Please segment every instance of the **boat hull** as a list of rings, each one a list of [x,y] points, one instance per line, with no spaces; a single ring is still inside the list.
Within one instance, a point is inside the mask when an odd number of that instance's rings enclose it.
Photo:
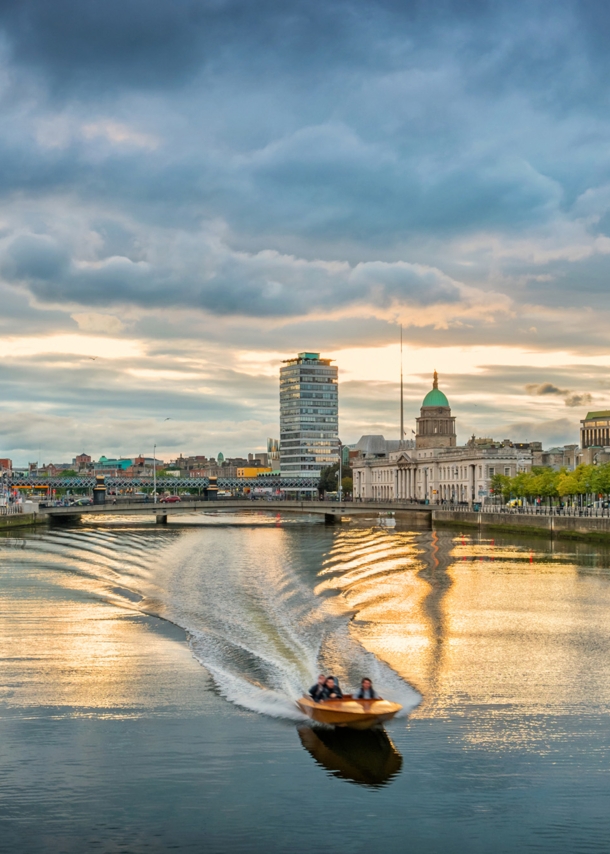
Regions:
[[[346,697],[342,700],[328,700],[316,703],[308,697],[303,697],[296,703],[300,710],[313,721],[332,726],[365,730],[390,720],[402,709],[401,705],[384,700],[360,700]]]

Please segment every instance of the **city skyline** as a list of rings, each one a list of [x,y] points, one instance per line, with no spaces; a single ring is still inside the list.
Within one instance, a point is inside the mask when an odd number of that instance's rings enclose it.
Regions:
[[[108,436],[93,425],[82,429],[82,442],[75,444],[71,436],[54,443],[41,443],[38,449],[31,447],[31,454],[20,449],[6,449],[4,455],[10,457],[16,467],[24,467],[32,462],[47,463],[63,461],[80,453],[90,453],[95,457],[104,455],[118,458],[133,457],[153,450],[145,445],[146,431],[152,431],[159,458],[172,459],[177,456],[201,453],[213,458],[219,453],[229,456],[240,456],[245,453],[265,451],[267,441],[266,428],[272,435],[280,433],[280,407],[278,389],[279,368],[284,359],[277,365],[278,373],[270,382],[274,387],[275,401],[269,399],[269,394],[262,393],[261,407],[276,413],[275,421],[250,423],[247,430],[231,430],[232,422],[224,423],[225,430],[211,436],[198,435],[202,422],[194,421],[183,442],[176,436],[174,418],[117,419],[114,423],[122,427],[122,433]],[[341,382],[342,366],[338,365],[338,385],[343,388],[339,413],[339,436],[345,445],[354,445],[362,434],[379,433],[398,438],[400,434],[400,383],[348,380]],[[540,407],[537,399],[531,407],[532,421],[508,422],[501,419],[493,421],[494,410],[488,406],[486,417],[468,419],[469,407],[465,406],[466,419],[460,419],[459,441],[464,442],[473,434],[498,439],[510,437],[516,441],[540,441],[546,446],[567,444],[579,441],[580,423],[588,411],[601,408],[585,401],[572,406],[574,424],[561,424],[550,430],[547,422],[534,420],[544,407],[546,395],[556,395],[560,390],[537,390],[534,396],[543,401]],[[409,438],[415,431],[421,396],[429,389],[430,373],[414,376],[404,375],[405,438]],[[457,388],[465,379],[444,371],[443,384],[449,391],[451,378],[457,379]],[[382,352],[385,364],[393,357],[397,346],[391,345]],[[362,402],[362,386],[373,402],[367,410]],[[519,395],[515,395],[512,405],[519,412]],[[451,391],[451,397],[459,401],[464,395]],[[268,384],[259,376],[259,386]],[[346,370],[347,375],[357,372]],[[366,372],[366,366],[358,366]]]
[[[464,432],[557,444],[575,441],[585,412],[608,407],[607,260],[610,249],[610,171],[605,100],[607,11],[597,4],[555,3],[551,28],[546,9],[520,3],[445,4],[442,16],[419,4],[300,4],[221,4],[194,17],[181,5],[147,4],[144,29],[139,5],[110,2],[94,12],[68,0],[53,5],[29,0],[16,15],[8,3],[0,11],[2,82],[0,146],[5,167],[0,180],[0,454],[24,464],[35,458],[59,459],[84,449],[96,455],[158,450],[163,454],[263,451],[265,438],[278,432],[276,377],[281,361],[294,351],[322,351],[340,367],[342,441],[352,443],[364,432],[399,435],[399,330],[403,326],[406,435],[433,369],[440,371]]]

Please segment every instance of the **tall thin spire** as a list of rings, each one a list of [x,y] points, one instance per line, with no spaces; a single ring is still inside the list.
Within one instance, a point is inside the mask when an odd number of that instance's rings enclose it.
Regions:
[[[404,401],[403,378],[403,328],[401,323],[400,334],[400,438],[402,442],[405,436],[404,427]]]

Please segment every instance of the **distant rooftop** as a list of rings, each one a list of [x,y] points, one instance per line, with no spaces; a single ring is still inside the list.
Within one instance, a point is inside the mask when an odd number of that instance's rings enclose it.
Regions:
[[[295,357],[284,360],[284,364],[308,362],[308,361],[315,362],[320,362],[328,365],[334,360],[321,358],[320,353],[314,352],[301,352]]]
[[[605,410],[603,411],[597,411],[589,412],[584,420],[599,418],[610,418],[610,410]]]
[[[368,434],[361,437],[359,441],[351,447],[367,458],[374,458],[385,457],[394,452],[404,449],[411,449],[412,441],[386,440],[384,436],[380,434]]]

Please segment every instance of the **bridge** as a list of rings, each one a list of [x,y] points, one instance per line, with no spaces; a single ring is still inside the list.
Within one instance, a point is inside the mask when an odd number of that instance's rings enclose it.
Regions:
[[[101,516],[155,516],[157,524],[167,524],[168,516],[178,516],[196,513],[207,514],[211,513],[246,512],[286,513],[302,515],[323,515],[326,524],[332,524],[344,517],[371,516],[389,512],[415,512],[428,522],[431,518],[431,506],[406,501],[344,502],[324,500],[325,501],[224,499],[209,501],[183,501],[174,503],[132,502],[109,503],[97,505],[58,507],[40,507],[40,514],[49,517],[49,521],[55,524],[74,522],[84,517]]]
[[[10,487],[26,489],[52,489],[89,490],[96,486],[95,473],[66,476],[44,476],[36,474],[23,474],[14,472],[9,475],[4,475],[5,481]],[[218,476],[216,485],[221,489],[268,488],[280,490],[286,488],[317,489],[319,478],[282,478],[276,474],[264,474],[254,478],[234,478]],[[153,477],[149,475],[129,477],[121,476],[114,476],[98,470],[97,474],[104,475],[106,488],[110,491],[137,489],[153,489]],[[176,490],[199,490],[207,488],[211,482],[208,476],[179,478],[158,476],[156,480],[157,488],[166,489],[172,492]]]

